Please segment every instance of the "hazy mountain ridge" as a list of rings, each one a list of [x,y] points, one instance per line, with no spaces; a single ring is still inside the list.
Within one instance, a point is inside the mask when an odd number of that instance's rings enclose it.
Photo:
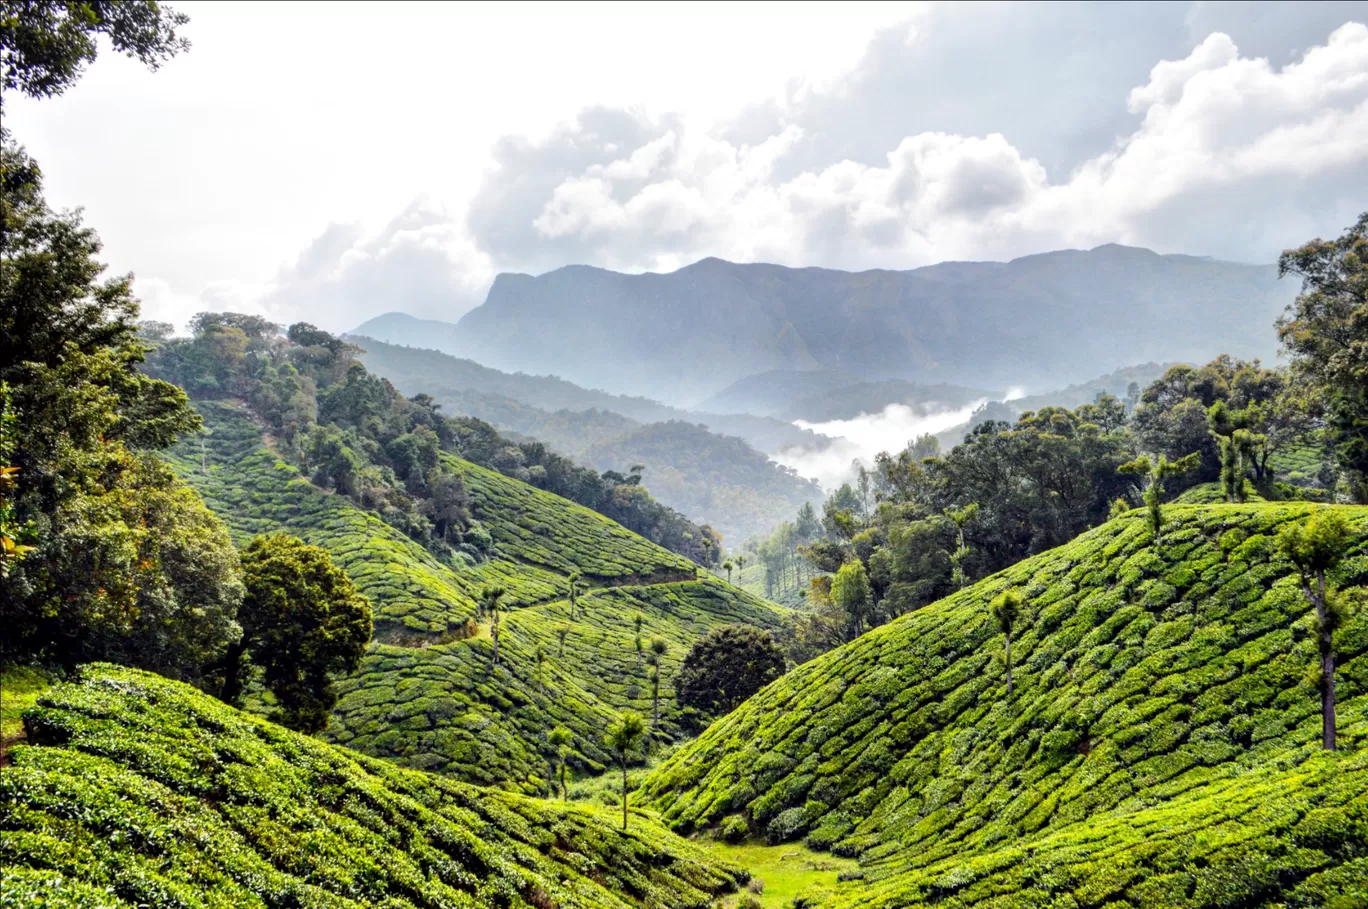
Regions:
[[[1062,250],[1001,262],[949,262],[908,271],[847,272],[706,259],[669,274],[622,274],[587,266],[569,266],[538,276],[507,273],[496,278],[483,305],[465,314],[452,331],[431,331],[426,341],[503,370],[549,370],[578,383],[653,396],[677,403],[704,400],[745,376],[776,369],[830,369],[876,378],[998,386],[1061,386],[1105,373],[1118,362],[1144,360],[1206,361],[1218,353],[1269,359],[1275,351],[1266,327],[1297,291],[1293,284],[1279,283],[1274,265],[1247,265],[1107,244],[1088,251]],[[357,330],[387,340],[397,337],[383,321]]]

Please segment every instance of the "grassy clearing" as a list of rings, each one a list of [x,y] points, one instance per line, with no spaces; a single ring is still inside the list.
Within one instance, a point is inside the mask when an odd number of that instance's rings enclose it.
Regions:
[[[801,844],[767,845],[759,841],[734,845],[700,838],[697,843],[709,853],[726,862],[747,869],[752,879],[742,891],[758,900],[765,909],[787,909],[797,897],[804,895],[813,899],[859,888],[860,884],[854,881],[838,886],[839,874],[856,872],[859,864],[854,860],[814,851]],[[739,894],[724,898],[719,905],[723,907],[736,907],[745,896]]]
[[[52,677],[41,670],[24,666],[7,666],[0,669],[0,761],[11,744],[22,738],[24,732],[22,718],[23,712],[34,705],[38,697],[54,683]]]

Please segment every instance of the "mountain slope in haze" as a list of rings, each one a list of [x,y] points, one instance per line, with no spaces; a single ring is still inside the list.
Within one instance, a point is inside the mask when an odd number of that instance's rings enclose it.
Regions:
[[[453,337],[425,341],[501,369],[551,371],[577,383],[692,405],[746,376],[774,369],[833,369],[868,377],[995,387],[1058,387],[1106,372],[1118,362],[1155,360],[1203,362],[1220,353],[1269,359],[1275,350],[1265,327],[1293,297],[1297,287],[1277,280],[1275,267],[1237,264],[1110,245],[1087,251],[1067,250],[1025,257],[1008,262],[948,263],[907,271],[847,272],[706,259],[669,274],[622,274],[585,266],[568,266],[540,276],[505,274],[496,277],[484,304],[462,316]],[[390,341],[378,325],[366,332]]]
[[[737,814],[775,843],[804,837],[810,845],[860,857],[865,880],[831,897],[838,906],[1322,906],[1327,893],[1368,894],[1368,614],[1361,607],[1368,582],[1368,508],[1341,506],[1359,535],[1340,588],[1351,606],[1337,635],[1341,754],[1322,755],[1314,618],[1288,563],[1276,557],[1275,535],[1289,522],[1306,520],[1311,505],[1169,506],[1163,547],[1156,552],[1143,513],[1131,512],[1057,549],[1035,556],[805,664],[766,688],[667,759],[646,784],[666,819],[681,830],[705,829]],[[1006,693],[1003,637],[987,605],[1007,588],[1021,590],[1026,600],[1012,642],[1015,694]]]
[[[925,385],[896,379],[868,380],[850,373],[831,370],[772,370],[740,379],[706,400],[701,407],[720,410],[761,414],[785,420],[804,420],[812,423],[846,419],[881,411],[891,404],[904,404],[916,410],[957,409],[978,399],[1001,397],[1003,393],[940,383]]]
[[[602,730],[624,709],[653,712],[649,672],[635,646],[634,615],[643,615],[642,639],[663,638],[670,644],[662,668],[660,738],[670,739],[684,733],[671,682],[691,643],[718,625],[742,621],[778,631],[788,612],[699,572],[693,563],[572,502],[451,456],[446,463],[465,482],[472,514],[492,538],[492,550],[475,566],[445,562],[343,496],[320,490],[274,453],[246,409],[231,402],[201,401],[196,404],[210,432],[201,439],[186,439],[167,453],[173,468],[227,524],[237,545],[254,534],[285,531],[326,549],[372,603],[377,631],[359,670],[336,685],[340,695],[326,737],[368,754],[471,781],[541,794],[548,785],[550,752],[545,734],[559,724],[572,730],[572,767],[589,772],[601,771],[611,758],[602,744]],[[499,666],[495,667],[488,623],[466,638],[481,589],[488,584],[506,588]],[[565,598],[569,571],[580,570],[589,588],[572,618]]]
[[[179,909],[302,907],[415,909],[419,907],[613,909],[709,906],[716,895],[735,888],[746,876],[639,815],[624,834],[612,809],[557,804],[478,788],[369,759],[232,709],[186,685],[143,672],[106,665],[85,666],[79,681],[47,691],[26,719],[30,744],[17,746],[0,780],[1,863],[5,906]]]
[[[431,350],[416,350],[352,336],[366,351],[362,358],[368,368],[389,379],[405,394],[428,393],[448,415],[471,415],[515,434],[540,441],[558,453],[599,471],[615,470],[624,474],[638,463],[646,468],[644,484],[656,499],[700,523],[709,524],[730,542],[768,531],[807,502],[820,502],[821,488],[768,458],[762,451],[791,447],[820,448],[826,438],[773,418],[738,415],[695,414],[647,400],[587,390],[554,377],[504,373]],[[757,452],[753,444],[769,446]]]

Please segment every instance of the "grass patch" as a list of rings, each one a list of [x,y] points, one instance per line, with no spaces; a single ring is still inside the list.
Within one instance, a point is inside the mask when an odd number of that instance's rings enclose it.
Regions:
[[[734,845],[700,838],[697,843],[713,856],[725,862],[746,869],[753,879],[763,884],[763,889],[758,895],[750,884],[743,892],[753,896],[767,909],[786,909],[798,896],[806,894],[811,897],[818,893],[839,892],[838,875],[857,872],[858,863],[854,860],[817,852],[797,843],[772,846],[757,842]],[[738,906],[745,895],[734,895],[719,903],[723,907]],[[847,888],[859,887],[858,883],[842,885]]]
[[[12,743],[22,738],[24,732],[22,718],[23,711],[34,705],[39,695],[54,684],[51,676],[40,670],[25,666],[7,666],[0,669],[0,761],[4,760],[3,753],[7,752]]]

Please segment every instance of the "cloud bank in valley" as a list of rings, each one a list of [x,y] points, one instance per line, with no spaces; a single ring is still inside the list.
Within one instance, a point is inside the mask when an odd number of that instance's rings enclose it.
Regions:
[[[894,403],[875,414],[861,414],[853,418],[815,423],[799,420],[794,421],[795,425],[833,438],[832,443],[823,450],[787,449],[771,455],[776,462],[795,469],[800,476],[817,480],[828,494],[853,477],[855,460],[871,468],[878,453],[899,451],[922,434],[936,434],[968,421],[975,410],[988,399],[982,399],[957,409],[925,405],[916,409],[904,404]]]

